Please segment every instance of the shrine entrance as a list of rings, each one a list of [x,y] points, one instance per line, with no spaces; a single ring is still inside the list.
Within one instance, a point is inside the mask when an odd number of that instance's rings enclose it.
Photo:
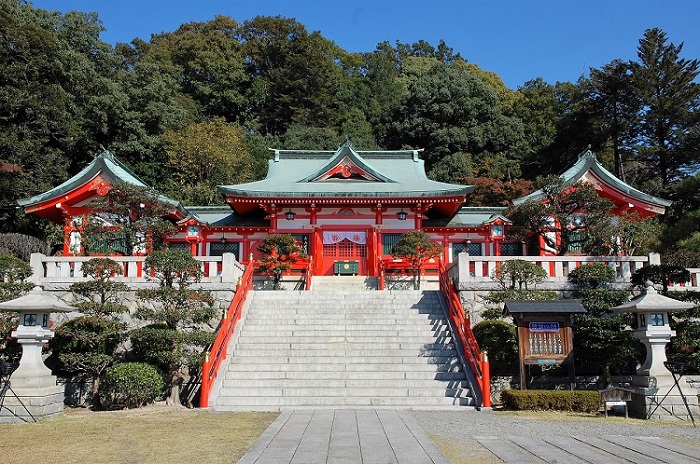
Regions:
[[[367,234],[363,231],[323,231],[323,275],[367,275]]]

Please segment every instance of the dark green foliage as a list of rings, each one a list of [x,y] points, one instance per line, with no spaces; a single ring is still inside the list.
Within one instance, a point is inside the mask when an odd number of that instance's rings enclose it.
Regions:
[[[119,253],[131,256],[136,252],[144,253],[149,246],[157,249],[162,243],[162,239],[176,230],[173,224],[164,218],[177,206],[165,202],[157,193],[150,188],[121,183],[114,185],[104,197],[94,197],[89,203],[92,213],[84,227],[86,253]],[[107,250],[100,249],[100,243],[106,245]]]
[[[203,349],[214,339],[211,333],[203,328],[203,324],[210,322],[215,315],[214,300],[209,292],[191,289],[190,286],[201,278],[201,264],[185,250],[168,249],[151,253],[146,259],[144,269],[146,274],[154,274],[159,283],[158,288],[139,289],[136,294],[140,305],[134,314],[136,318],[158,324],[163,326],[151,326],[144,334],[136,333],[143,340],[136,342],[140,355],[162,367],[166,373],[167,382],[171,392],[167,401],[171,404],[179,404],[179,387],[186,374],[186,369],[201,361]]]
[[[53,355],[57,355],[60,363],[60,369],[65,372],[85,372],[93,377],[93,393],[96,393],[99,385],[98,379],[104,370],[115,361],[115,352],[121,342],[125,340],[126,324],[116,320],[92,315],[79,317],[66,322],[56,329],[55,336],[50,343]]]
[[[558,176],[549,176],[542,178],[538,178],[537,185],[541,190],[543,198],[537,201],[531,200],[510,208],[507,214],[514,224],[509,230],[509,238],[520,240],[529,240],[533,237],[544,240],[545,248],[556,251],[557,255],[564,255],[572,248],[586,252],[591,251],[586,247],[602,242],[598,240],[589,241],[588,237],[600,231],[607,235],[606,225],[611,221],[612,216],[610,212],[612,205],[610,201],[599,196],[591,184],[582,182],[569,186]]]
[[[528,290],[528,285],[535,285],[541,282],[547,277],[547,273],[541,266],[529,261],[518,259],[505,261],[493,271],[491,278],[498,281],[504,290],[516,290],[517,283],[517,290]]]
[[[431,241],[428,235],[422,231],[415,230],[403,233],[396,244],[392,248],[390,252],[392,256],[402,258],[407,260],[413,272],[414,284],[414,289],[420,289],[420,276],[421,270],[426,261],[440,256],[443,251],[443,247],[439,244]]]
[[[482,352],[487,352],[489,360],[492,375],[514,375],[518,369],[518,355],[517,328],[512,324],[504,321],[486,320],[475,325],[472,329],[479,346]]]
[[[113,281],[112,277],[123,275],[123,268],[119,263],[109,258],[94,258],[82,264],[82,273],[92,279],[88,281],[71,284],[71,291],[80,299],[75,305],[82,313],[102,317],[110,317],[127,311],[127,307],[121,303],[122,299],[122,293],[128,290],[127,284]]]
[[[262,242],[257,248],[263,255],[260,259],[258,269],[259,271],[274,276],[274,289],[280,289],[280,284],[281,274],[289,270],[298,259],[305,257],[303,250],[298,244],[293,236],[288,234],[273,234],[265,237]]]
[[[507,300],[518,300],[527,301],[546,300],[551,301],[557,299],[557,293],[553,291],[539,290],[504,289],[504,290],[490,292],[484,299],[488,302],[493,303],[502,303]]]
[[[150,364],[134,362],[118,364],[107,369],[103,377],[99,390],[100,400],[105,409],[119,409],[140,407],[150,403],[163,395],[165,384],[161,372]]]
[[[10,254],[24,261],[29,262],[32,253],[36,253],[49,254],[49,248],[46,242],[35,237],[23,234],[15,233],[2,233],[0,236],[0,255],[5,254]]]
[[[668,283],[682,283],[690,281],[690,274],[688,270],[683,267],[663,264],[659,265],[655,265],[645,266],[636,270],[632,276],[631,282],[636,285],[645,288],[648,281],[662,286],[662,294],[668,293]]]
[[[679,300],[695,303],[697,306],[688,310],[675,312],[671,314],[671,328],[676,331],[677,335],[671,339],[670,343],[667,347],[667,356],[670,361],[684,362],[689,364],[690,368],[689,373],[700,373],[700,292],[694,291],[683,291],[675,292],[671,291],[667,296]]]
[[[627,301],[629,297],[627,291],[598,288],[584,288],[574,293],[574,297],[580,300],[587,313],[576,317],[573,323],[575,364],[578,373],[587,374],[602,374],[607,383],[611,374],[633,372],[637,361],[641,359],[643,354],[637,341],[629,327],[633,324],[634,317],[630,314],[620,315],[613,312],[612,308]]]
[[[0,302],[8,301],[19,297],[29,291],[33,288],[33,284],[24,282],[32,273],[30,266],[25,262],[20,259],[8,254],[0,254]],[[18,345],[10,336],[12,331],[16,329],[19,321],[18,314],[13,312],[0,312],[0,361],[18,357],[20,350]]]
[[[608,265],[601,263],[591,263],[587,264],[584,264],[569,272],[568,279],[569,281],[581,289],[594,289],[606,286],[607,285],[615,281],[615,271]]]
[[[501,397],[505,407],[512,410],[546,410],[567,411],[585,413],[593,413],[599,410],[602,405],[600,393],[596,391],[561,391],[539,390],[505,390],[501,392]]]

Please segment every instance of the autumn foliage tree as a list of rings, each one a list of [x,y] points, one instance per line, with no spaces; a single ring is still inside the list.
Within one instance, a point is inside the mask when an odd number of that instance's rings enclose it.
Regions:
[[[273,234],[267,236],[257,248],[263,255],[260,259],[258,267],[259,271],[273,276],[273,289],[280,289],[281,274],[289,270],[298,259],[306,256],[303,250],[298,244],[293,236],[288,234]]]
[[[390,252],[392,256],[404,259],[408,261],[413,274],[414,289],[420,289],[420,277],[421,271],[425,263],[429,260],[440,256],[443,251],[443,247],[439,244],[431,241],[427,234],[421,231],[414,230],[403,233],[396,244],[392,248]]]

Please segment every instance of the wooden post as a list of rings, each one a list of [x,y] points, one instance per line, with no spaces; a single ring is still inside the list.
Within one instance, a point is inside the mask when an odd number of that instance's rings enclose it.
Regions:
[[[481,387],[482,391],[482,405],[485,409],[491,407],[491,393],[490,370],[490,365],[488,360],[488,356],[485,350],[482,354],[481,364],[482,378],[482,383]]]

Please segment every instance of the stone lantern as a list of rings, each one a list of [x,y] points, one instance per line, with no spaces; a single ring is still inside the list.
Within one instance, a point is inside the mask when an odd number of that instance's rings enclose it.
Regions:
[[[25,414],[38,419],[62,412],[64,396],[63,387],[57,385],[56,378],[44,364],[42,358],[42,348],[54,335],[49,326],[51,313],[68,312],[77,310],[68,305],[37,287],[27,294],[11,301],[0,303],[0,311],[19,312],[19,325],[12,335],[22,347],[22,355],[18,367],[11,376],[9,380],[14,395],[6,395],[2,414],[10,410],[13,417],[23,419]],[[6,418],[0,415],[0,421]]]
[[[640,295],[629,302],[613,308],[617,313],[634,313],[638,327],[634,334],[646,348],[646,357],[644,362],[637,370],[637,375],[633,379],[633,385],[637,394],[633,396],[631,409],[638,413],[644,412],[644,416],[648,419],[652,410],[660,411],[657,418],[667,419],[681,416],[686,417],[689,412],[681,400],[684,395],[674,376],[666,367],[666,346],[676,334],[670,327],[669,313],[694,308],[694,304],[679,301],[659,294],[650,282]],[[685,396],[690,395],[689,400],[695,397],[694,406],[697,411],[697,397],[695,392],[690,392],[690,386],[684,386],[688,391]],[[678,390],[673,389],[677,386]],[[663,400],[664,404],[659,403]]]

